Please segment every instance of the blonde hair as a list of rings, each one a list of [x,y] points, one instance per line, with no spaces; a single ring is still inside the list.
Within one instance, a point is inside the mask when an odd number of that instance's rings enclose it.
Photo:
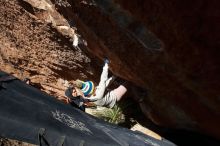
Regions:
[[[82,88],[83,83],[84,82],[78,79],[72,82],[73,86],[77,87],[78,88]]]

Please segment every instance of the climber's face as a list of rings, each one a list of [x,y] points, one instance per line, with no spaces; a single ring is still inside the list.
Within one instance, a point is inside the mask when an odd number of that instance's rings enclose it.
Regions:
[[[75,87],[73,89],[72,96],[76,97],[79,96],[84,97],[84,94],[83,93],[79,88]]]
[[[72,94],[72,96],[77,97],[78,95],[76,89],[74,87]]]

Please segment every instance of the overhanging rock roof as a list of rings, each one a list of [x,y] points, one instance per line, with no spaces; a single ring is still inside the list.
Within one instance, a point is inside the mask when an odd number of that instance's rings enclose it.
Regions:
[[[40,145],[61,146],[77,146],[81,145],[100,146],[119,146],[117,145],[126,146],[159,146],[157,145],[169,146],[174,144],[167,141],[160,141],[138,132],[134,132],[130,130],[113,125],[91,116],[77,109],[58,101],[53,97],[48,95],[33,87],[28,85],[17,79],[8,79],[7,81],[1,80],[0,83],[0,136],[14,139],[31,143]],[[8,76],[5,72],[0,72],[0,78]]]

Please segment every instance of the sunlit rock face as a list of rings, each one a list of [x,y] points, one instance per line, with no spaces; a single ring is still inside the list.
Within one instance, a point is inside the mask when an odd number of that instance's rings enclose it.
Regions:
[[[93,61],[92,56],[82,51],[82,49],[78,47],[78,43],[76,46],[72,44],[77,42],[77,34],[74,28],[70,28],[66,19],[55,10],[55,6],[49,1],[39,1],[27,0],[15,1],[17,0],[8,1],[0,1],[0,19],[1,23],[0,28],[0,69],[9,73],[13,74],[21,79],[30,78],[32,82],[40,83],[48,93],[55,93],[58,91],[56,90],[49,92],[48,90],[53,89],[50,87],[54,87],[60,91],[60,96],[65,95],[59,90],[63,90],[63,86],[62,84],[65,80],[69,80],[78,78],[82,79],[93,78],[96,72],[94,65],[96,65],[96,61]],[[93,64],[93,67],[89,65]]]
[[[98,81],[101,65],[97,65],[104,57],[108,57],[111,61],[111,71],[118,76],[148,90],[149,96],[145,98],[146,109],[145,114],[155,123],[159,125],[172,128],[192,130],[211,135],[220,138],[220,131],[218,130],[220,119],[220,76],[219,78],[220,70],[219,64],[220,53],[218,49],[220,34],[219,24],[220,10],[220,6],[218,1],[209,2],[208,0],[184,1],[176,1],[172,0],[168,2],[156,0],[139,0],[135,1],[115,0],[68,0],[64,1],[54,0],[44,0],[45,3],[37,4],[30,0],[15,2],[17,7],[9,9],[1,9],[2,13],[13,13],[23,19],[15,19],[14,22],[6,22],[6,16],[2,14],[1,21],[5,24],[15,24],[20,23],[21,28],[18,28],[6,25],[1,26],[1,37],[7,39],[9,46],[1,40],[1,55],[5,63],[17,64],[27,72],[31,72],[34,67],[38,66],[37,72],[46,77],[63,78],[69,79],[74,78],[79,78],[82,74],[84,79],[88,78],[92,78]],[[22,37],[17,36],[15,40],[10,40],[12,33],[16,31],[20,33],[19,29],[23,30],[21,34],[25,32],[33,33],[35,29],[31,24],[35,24],[39,31],[29,37],[39,35],[43,38],[39,40],[35,39],[31,40],[23,39],[27,34]],[[18,53],[25,52],[22,56],[4,52],[5,47],[16,50]],[[48,69],[49,75],[38,71]],[[36,46],[27,42],[37,42]],[[38,63],[33,64],[30,60],[34,60]],[[82,54],[79,59],[77,52]],[[16,10],[22,10],[19,14]],[[25,60],[25,56],[31,57]],[[18,41],[22,38],[24,42]]]

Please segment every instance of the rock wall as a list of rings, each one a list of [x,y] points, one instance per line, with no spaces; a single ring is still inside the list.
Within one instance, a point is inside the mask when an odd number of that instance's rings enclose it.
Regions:
[[[120,77],[148,90],[149,96],[145,98],[146,110],[145,112],[152,121],[159,125],[171,128],[191,130],[211,135],[220,139],[220,132],[217,125],[220,121],[220,110],[219,106],[220,101],[219,64],[219,60],[220,54],[218,48],[219,44],[218,40],[219,36],[219,1],[210,2],[203,0],[190,2],[186,1],[176,1],[172,0],[168,2],[156,0],[139,0],[130,2],[122,0],[62,0],[43,0],[38,3],[31,0],[18,1],[1,1],[0,17],[1,21],[0,29],[1,43],[1,69],[7,70],[9,67],[17,71],[21,70],[31,76],[36,75],[43,75],[38,81],[47,80],[48,84],[56,82],[57,78],[69,79],[76,78],[92,78],[97,81],[101,67],[98,65],[103,58],[107,56],[111,61],[111,71]],[[48,81],[48,77],[53,79]],[[74,42],[77,46],[73,47]]]
[[[6,1],[2,0],[0,3],[1,10],[0,11],[0,19],[1,23],[0,28],[0,61],[1,69],[16,76],[21,79],[30,78],[32,82],[39,83],[43,86],[43,90],[53,94],[52,88],[56,87],[59,91],[61,97],[63,94],[63,84],[65,80],[72,80],[78,78],[82,79],[93,78],[93,74],[97,72],[94,67],[90,66],[92,62],[95,66],[97,61],[93,61],[92,55],[89,55],[84,52],[78,47],[73,47],[73,39],[77,34],[73,28],[68,27],[67,21],[52,7],[53,5],[43,1],[34,3],[32,0],[29,4],[25,1]]]
[[[121,5],[131,13],[140,21],[146,25],[157,37],[161,39],[164,45],[164,50],[166,57],[167,63],[165,66],[164,71],[169,74],[167,78],[171,81],[165,81],[165,76],[159,79],[162,81],[155,81],[154,79],[146,80],[146,82],[155,82],[156,84],[152,86],[154,91],[159,98],[164,98],[174,103],[171,106],[167,107],[176,112],[183,118],[178,118],[178,116],[171,117],[172,121],[176,120],[187,128],[199,129],[201,131],[215,136],[219,138],[218,123],[220,117],[219,102],[220,76],[219,78],[220,69],[219,65],[220,61],[219,42],[217,41],[220,37],[219,21],[220,15],[220,5],[219,1],[214,1],[210,2],[206,0],[198,1],[172,1],[166,2],[149,0],[145,1],[140,0],[129,3],[122,0],[117,0]],[[158,90],[155,88],[158,83],[162,85]],[[181,115],[181,110],[183,111],[184,115]],[[191,122],[187,120],[185,119],[191,119]],[[147,69],[152,70],[152,67]]]
[[[149,97],[146,98],[146,105],[148,108],[147,114],[154,122],[160,125],[176,128],[199,131],[203,133],[207,133],[218,138],[220,134],[217,129],[220,118],[219,113],[219,89],[220,85],[219,80],[219,52],[217,48],[220,44],[216,41],[219,37],[218,20],[218,12],[219,5],[217,1],[211,4],[206,1],[187,2],[175,1],[166,2],[156,1],[137,1],[131,2],[106,0],[106,1],[96,0],[94,1],[68,1],[72,7],[68,8],[57,7],[62,14],[69,20],[73,14],[76,18],[76,24],[83,35],[88,41],[90,52],[101,58],[107,55],[111,60],[112,71],[119,76],[136,84],[143,87],[149,91]]]
[[[156,73],[159,80],[156,80],[155,77],[150,75],[149,79],[145,80],[146,84],[153,83],[151,91],[154,95],[154,99],[159,102],[162,97],[167,102],[171,102],[170,106],[166,104],[165,110],[161,109],[163,112],[168,110],[173,116],[165,116],[170,118],[177,124],[178,123],[186,128],[200,129],[200,131],[214,135],[219,138],[218,124],[220,111],[218,106],[219,102],[220,77],[219,76],[220,70],[219,66],[220,60],[219,44],[218,40],[220,37],[219,21],[220,15],[220,5],[219,1],[214,1],[210,2],[206,0],[198,1],[172,1],[166,2],[149,0],[145,1],[141,0],[135,1],[129,3],[123,0],[115,0],[125,9],[140,21],[158,37],[163,42],[164,46],[165,62],[161,63],[155,60],[156,66],[160,66],[165,65],[161,71]],[[149,75],[147,70],[154,70],[154,67],[147,68],[143,74]],[[162,107],[161,103],[157,103],[157,107]],[[146,62],[150,62],[149,61],[146,57]],[[167,112],[166,115],[170,115]]]

